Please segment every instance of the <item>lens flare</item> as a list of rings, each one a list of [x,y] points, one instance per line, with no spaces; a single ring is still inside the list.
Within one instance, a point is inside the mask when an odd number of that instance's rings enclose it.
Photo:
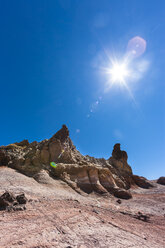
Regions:
[[[129,41],[127,47],[127,53],[133,58],[139,57],[140,56],[145,52],[147,44],[146,40],[145,40],[141,37],[138,36],[134,37],[130,40]]]

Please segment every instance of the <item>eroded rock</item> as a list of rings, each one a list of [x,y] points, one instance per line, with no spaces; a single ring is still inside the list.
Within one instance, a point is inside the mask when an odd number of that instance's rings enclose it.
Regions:
[[[125,174],[132,175],[132,170],[130,166],[129,166],[127,162],[128,156],[126,152],[121,150],[120,148],[120,144],[118,143],[116,144],[115,144],[112,152],[112,156],[108,160],[111,165],[112,165],[121,172],[122,171],[124,171]]]

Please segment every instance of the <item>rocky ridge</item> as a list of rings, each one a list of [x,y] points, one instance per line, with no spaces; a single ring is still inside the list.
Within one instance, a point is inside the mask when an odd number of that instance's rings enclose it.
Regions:
[[[100,159],[88,156],[84,156],[77,150],[69,136],[69,130],[64,124],[59,131],[49,139],[44,140],[40,142],[35,141],[31,143],[26,140],[5,146],[0,146],[0,166],[7,166],[16,170],[39,181],[46,183],[45,175],[49,175],[55,179],[59,178],[68,184],[72,189],[81,194],[89,194],[93,192],[100,194],[113,195],[119,198],[130,199],[132,196],[129,190],[132,187],[136,187],[149,188],[153,185],[143,177],[133,175],[132,170],[127,161],[128,157],[126,152],[120,149],[120,144],[115,144],[112,152],[112,156],[107,160],[103,158]],[[50,167],[50,162],[54,162],[57,164],[56,168]]]

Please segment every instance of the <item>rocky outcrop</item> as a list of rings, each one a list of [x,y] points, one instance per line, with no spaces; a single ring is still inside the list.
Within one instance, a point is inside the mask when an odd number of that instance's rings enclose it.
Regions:
[[[165,185],[165,177],[160,177],[157,181],[158,184]]]
[[[115,144],[112,152],[112,156],[109,158],[108,162],[112,165],[117,169],[121,171],[127,172],[132,174],[132,170],[130,166],[129,166],[127,162],[128,156],[126,152],[121,150],[120,148],[120,144],[118,143],[116,144]]]
[[[141,177],[135,176],[132,174],[132,170],[127,162],[128,156],[126,152],[120,149],[120,144],[115,144],[112,152],[112,156],[107,160],[103,158],[100,159],[81,155],[80,153],[73,144],[69,136],[69,131],[65,124],[59,131],[49,139],[44,140],[40,142],[33,141],[35,142],[30,143],[26,140],[5,146],[0,147],[0,165],[8,166],[17,170],[24,174],[35,178],[38,182],[42,182],[46,183],[49,174],[55,178],[59,178],[67,183],[71,187],[79,193],[83,193],[84,192],[88,194],[95,192],[99,194],[112,194],[118,198],[127,199],[131,198],[131,195],[128,190],[133,185],[137,185],[144,188],[151,187],[148,181]],[[56,162],[57,167],[53,169],[50,165],[50,162]]]
[[[152,188],[153,186],[146,178],[135,175],[132,176],[134,181],[136,184],[137,185],[142,188],[149,189],[147,188]]]
[[[64,143],[68,138],[69,140],[69,131],[67,127],[65,126],[67,125],[63,125],[62,127],[63,128],[59,130],[52,138],[53,139],[54,138],[60,140],[61,143]]]

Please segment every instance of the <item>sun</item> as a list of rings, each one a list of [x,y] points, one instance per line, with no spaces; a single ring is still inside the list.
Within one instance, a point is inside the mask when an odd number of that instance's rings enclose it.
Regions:
[[[125,62],[121,63],[117,62],[113,62],[112,64],[112,68],[109,69],[110,78],[113,83],[121,83],[119,84],[125,83],[126,78],[129,76],[129,71],[127,67],[127,64]]]
[[[103,67],[102,69],[104,74],[106,74],[106,78],[107,80],[105,84],[105,92],[107,92],[114,86],[118,86],[123,89],[126,89],[133,100],[135,102],[134,96],[133,95],[131,91],[130,84],[132,81],[134,74],[133,76],[134,71],[132,71],[132,68],[130,62],[129,57],[126,57],[122,60],[117,60],[116,58],[112,59],[111,58],[107,67]]]

